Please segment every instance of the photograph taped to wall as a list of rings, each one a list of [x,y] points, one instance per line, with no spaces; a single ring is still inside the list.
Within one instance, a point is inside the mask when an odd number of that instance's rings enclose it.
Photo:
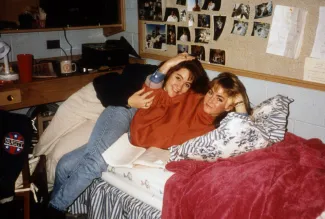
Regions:
[[[165,13],[164,21],[169,22],[178,22],[179,20],[179,12],[177,8],[166,8]]]
[[[270,24],[266,23],[258,22],[254,22],[253,30],[251,35],[253,36],[257,36],[263,38],[267,38],[269,33],[270,28]]]
[[[147,20],[162,21],[162,5],[161,0],[138,0],[138,6],[139,20]]]
[[[201,61],[205,61],[205,50],[204,46],[195,45],[191,45],[191,55],[195,57],[199,60]]]
[[[166,25],[164,24],[146,24],[146,41],[145,48],[148,49],[154,49],[165,50],[166,48]]]
[[[176,45],[176,29],[175,25],[167,25],[167,44],[170,45]]]
[[[185,6],[186,4],[186,0],[176,0],[176,4]]]
[[[198,14],[198,27],[210,28],[210,15],[204,14]]]
[[[248,4],[246,5],[242,3],[238,4],[235,4],[234,9],[233,7],[232,17],[240,19],[249,19],[250,10],[250,6]]]
[[[190,27],[194,26],[195,20],[194,19],[194,15],[192,14],[188,14],[188,26]]]
[[[213,40],[218,40],[223,31],[225,24],[226,20],[226,16],[214,16],[214,35]]]
[[[187,11],[200,11],[202,6],[203,6],[203,0],[188,0]]]
[[[245,36],[248,28],[248,22],[234,20],[234,23],[233,28],[231,32],[232,34],[236,34],[241,36]]]
[[[188,45],[184,45],[178,44],[177,47],[177,52],[178,54],[181,53],[185,52],[189,53],[189,46]]]
[[[220,9],[221,4],[221,0],[205,0],[203,6],[202,5],[202,10],[208,10],[219,11]]]
[[[273,6],[272,1],[268,1],[270,2],[260,4],[255,6],[255,15],[254,19],[260,18],[267,17],[272,15]]]
[[[216,64],[225,65],[225,52],[224,50],[216,49],[210,49],[210,60],[209,58],[210,63]]]
[[[180,20],[178,21],[182,22],[186,22],[187,20],[187,16],[186,18],[187,13],[185,9],[180,9]]]
[[[205,29],[195,28],[195,42],[198,43],[209,43],[210,39],[210,29]]]
[[[177,39],[183,42],[187,42],[191,41],[191,39],[190,32],[188,27],[178,26],[177,33]]]

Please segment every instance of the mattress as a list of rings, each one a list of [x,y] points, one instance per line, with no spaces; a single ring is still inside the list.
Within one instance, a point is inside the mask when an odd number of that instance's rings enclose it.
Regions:
[[[173,173],[164,169],[159,168],[155,168],[137,165],[132,168],[118,167],[113,167],[109,166],[107,172],[102,172],[102,179],[107,182],[111,185],[149,205],[161,211],[162,207],[162,203],[164,190],[164,186],[166,182]]]

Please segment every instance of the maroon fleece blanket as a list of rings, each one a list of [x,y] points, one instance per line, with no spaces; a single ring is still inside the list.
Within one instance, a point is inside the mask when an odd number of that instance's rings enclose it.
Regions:
[[[247,153],[237,157],[222,159],[212,163],[188,160],[168,163],[167,169],[176,173],[167,181],[165,188],[162,215],[162,219],[189,219],[193,218],[200,219],[243,219],[247,218],[256,219],[315,219],[325,208],[325,145],[318,139],[305,140],[292,134],[287,133],[283,141],[267,148]]]

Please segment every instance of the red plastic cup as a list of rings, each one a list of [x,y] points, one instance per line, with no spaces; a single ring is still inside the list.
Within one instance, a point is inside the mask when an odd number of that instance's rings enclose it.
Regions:
[[[32,54],[18,54],[17,57],[19,72],[19,78],[21,83],[27,83],[32,81],[33,56]]]

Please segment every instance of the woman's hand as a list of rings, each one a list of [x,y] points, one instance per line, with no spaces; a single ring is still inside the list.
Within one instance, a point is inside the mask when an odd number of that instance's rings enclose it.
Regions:
[[[145,88],[142,88],[142,89],[136,92],[131,96],[128,99],[128,105],[135,108],[139,108],[148,109],[151,105],[154,99],[154,96],[153,96],[149,98],[148,97],[153,91],[144,92],[145,90]]]
[[[235,108],[235,111],[239,113],[247,113],[245,104],[244,99],[242,95],[243,94],[237,94],[237,95],[233,97],[233,104]]]
[[[184,61],[189,61],[195,59],[195,57],[190,55],[189,54],[185,52],[186,53],[181,53],[174,57],[168,60],[159,68],[159,72],[163,73],[164,74],[168,74],[166,73],[170,70],[169,69]]]

